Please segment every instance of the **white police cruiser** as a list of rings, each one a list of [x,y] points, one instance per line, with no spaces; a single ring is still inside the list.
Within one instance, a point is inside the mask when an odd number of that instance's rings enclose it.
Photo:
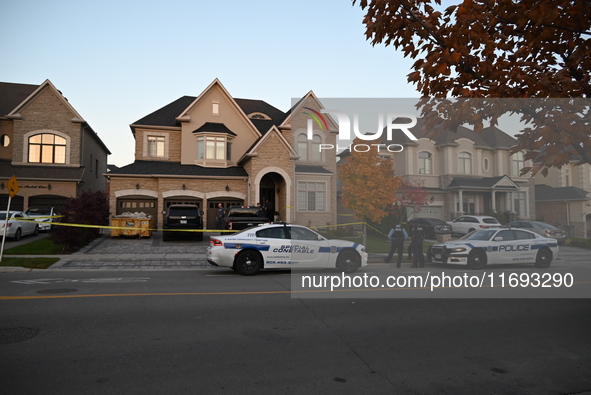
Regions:
[[[475,231],[466,235],[459,240],[433,245],[430,252],[432,262],[466,265],[474,270],[484,268],[487,264],[502,263],[534,263],[536,267],[544,268],[548,267],[553,259],[557,256],[559,248],[556,239],[548,238],[527,230],[521,229],[494,228],[485,230]]]
[[[348,273],[356,271],[359,267],[366,266],[368,256],[363,245],[354,242],[341,240],[330,240],[306,227],[290,224],[280,224],[274,223],[248,228],[238,233],[226,236],[210,236],[210,245],[207,252],[207,261],[214,266],[229,267],[244,275],[254,275],[264,268],[335,268]]]

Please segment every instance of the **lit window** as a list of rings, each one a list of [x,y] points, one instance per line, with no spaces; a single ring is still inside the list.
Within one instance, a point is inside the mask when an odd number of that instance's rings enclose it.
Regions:
[[[148,136],[148,156],[153,157],[165,157],[165,137],[161,136]]]
[[[298,211],[325,211],[326,204],[325,203],[326,195],[325,191],[326,187],[325,183],[303,182],[298,182]]]
[[[224,160],[228,159],[229,160],[231,152],[231,146],[229,142],[227,142],[225,137],[205,136],[200,136],[197,140],[197,159]]]
[[[519,176],[522,168],[524,167],[524,161],[523,154],[522,152],[518,152],[512,155],[512,174],[515,176]]]
[[[423,151],[418,154],[419,166],[419,174],[432,174],[432,155],[428,152]]]
[[[43,134],[38,134],[30,137],[28,146],[29,150],[28,159],[29,163],[47,163],[66,164],[66,139],[62,137],[53,134],[45,133]]]
[[[471,159],[471,154],[467,152],[461,152],[458,156],[458,172],[461,174],[472,174],[471,165],[472,164]]]

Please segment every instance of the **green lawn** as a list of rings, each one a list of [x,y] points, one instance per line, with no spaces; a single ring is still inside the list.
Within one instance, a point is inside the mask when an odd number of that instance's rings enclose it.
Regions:
[[[54,244],[50,237],[46,237],[22,245],[5,250],[4,253],[6,255],[43,255],[64,254],[62,247]]]
[[[0,266],[8,267],[17,266],[34,269],[46,269],[59,260],[59,258],[27,258],[7,257],[3,257],[2,262],[0,262]]]

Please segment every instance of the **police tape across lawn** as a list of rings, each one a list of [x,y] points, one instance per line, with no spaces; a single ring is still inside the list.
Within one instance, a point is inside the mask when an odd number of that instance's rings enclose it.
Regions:
[[[352,289],[365,290],[412,289],[427,289],[432,292],[437,289],[464,288],[491,288],[495,287],[506,288],[557,288],[564,287],[569,288],[573,286],[575,280],[572,273],[517,273],[495,272],[483,272],[477,275],[471,275],[467,273],[450,275],[443,272],[435,274],[428,272],[423,275],[390,275],[383,280],[378,276],[366,274],[350,275],[343,273],[339,275],[301,275],[301,288],[306,289],[323,289],[332,291]]]

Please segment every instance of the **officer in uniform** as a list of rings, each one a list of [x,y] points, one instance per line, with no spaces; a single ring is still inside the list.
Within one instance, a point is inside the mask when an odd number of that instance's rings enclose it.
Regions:
[[[404,240],[409,237],[406,231],[399,223],[395,227],[390,230],[388,237],[391,242],[390,251],[385,261],[386,263],[390,263],[394,253],[397,251],[398,253],[397,264],[397,268],[400,268],[401,266],[404,244]]]
[[[413,225],[411,233],[412,242],[412,261],[413,263],[411,267],[414,268],[420,267],[420,268],[424,267],[424,259],[423,248],[424,232],[422,226],[416,221]]]

